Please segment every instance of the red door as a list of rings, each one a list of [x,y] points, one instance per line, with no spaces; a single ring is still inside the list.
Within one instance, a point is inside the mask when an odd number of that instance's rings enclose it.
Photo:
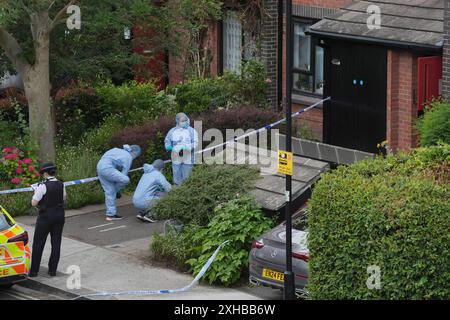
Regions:
[[[422,57],[418,58],[418,99],[417,103],[418,111],[423,111],[424,107],[427,103],[435,98],[438,98],[441,94],[440,89],[440,85],[442,78],[442,56],[434,56],[432,57]]]

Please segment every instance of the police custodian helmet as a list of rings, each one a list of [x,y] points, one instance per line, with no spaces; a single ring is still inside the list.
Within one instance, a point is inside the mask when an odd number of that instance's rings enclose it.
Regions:
[[[51,172],[55,172],[57,168],[57,167],[54,163],[50,162],[46,162],[48,163],[44,163],[41,167],[39,173],[42,174],[47,172],[47,173]]]

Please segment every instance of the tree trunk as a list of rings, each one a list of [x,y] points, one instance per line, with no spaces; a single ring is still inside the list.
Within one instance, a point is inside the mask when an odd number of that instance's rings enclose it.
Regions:
[[[34,22],[33,35],[35,42],[35,47],[36,59],[34,64],[26,68],[23,73],[23,78],[25,90],[25,94],[27,98],[29,107],[29,122],[31,137],[39,146],[38,156],[40,161],[55,161],[55,146],[54,141],[55,131],[55,127],[52,115],[52,110],[50,100],[49,52],[49,38],[48,13],[41,16],[37,16]]]

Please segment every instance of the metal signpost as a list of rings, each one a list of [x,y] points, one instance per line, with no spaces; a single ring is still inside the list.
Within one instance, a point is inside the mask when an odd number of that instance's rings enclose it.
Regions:
[[[286,111],[286,152],[289,156],[292,151],[292,76],[292,30],[292,0],[286,0]],[[286,178],[286,195],[287,199],[285,215],[286,221],[286,270],[284,276],[284,300],[295,300],[295,288],[294,275],[292,271],[292,218],[291,211],[292,189],[292,173],[287,171]]]

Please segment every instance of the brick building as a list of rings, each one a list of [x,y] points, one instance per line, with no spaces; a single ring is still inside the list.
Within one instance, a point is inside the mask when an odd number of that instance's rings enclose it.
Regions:
[[[327,17],[311,27],[310,35],[317,39],[325,50],[324,69],[324,96],[331,96],[332,101],[324,106],[324,142],[375,152],[377,143],[386,139],[393,150],[407,150],[418,145],[417,133],[414,125],[427,100],[440,95],[439,84],[442,77],[442,56],[443,40],[444,0],[374,0],[370,1],[357,1]],[[375,13],[379,15],[380,19],[378,24]]]
[[[375,152],[377,143],[387,140],[394,151],[407,150],[417,145],[417,135],[414,124],[427,99],[439,96],[442,90],[450,96],[450,58],[444,58],[444,68],[441,68],[445,34],[446,53],[450,55],[450,22],[446,21],[444,33],[444,6],[447,10],[446,19],[450,19],[450,5],[448,0],[377,0],[365,1],[343,0],[293,0],[293,39],[278,38],[280,28],[285,29],[285,16],[279,0],[264,0],[265,12],[262,18],[259,52],[255,52],[252,36],[247,34],[236,14],[235,1],[225,1],[225,11],[223,21],[212,23],[209,32],[208,45],[213,55],[211,74],[220,74],[226,69],[238,72],[242,61],[256,54],[265,62],[271,82],[269,90],[269,98],[274,108],[280,108],[285,91],[285,49],[287,40],[292,42],[293,51],[293,111],[331,96],[332,102],[302,115],[299,126],[307,127],[317,139],[328,143],[361,150]],[[169,58],[169,83],[180,82],[179,70],[180,62]],[[381,15],[380,28],[376,27],[376,18],[377,8]]]

